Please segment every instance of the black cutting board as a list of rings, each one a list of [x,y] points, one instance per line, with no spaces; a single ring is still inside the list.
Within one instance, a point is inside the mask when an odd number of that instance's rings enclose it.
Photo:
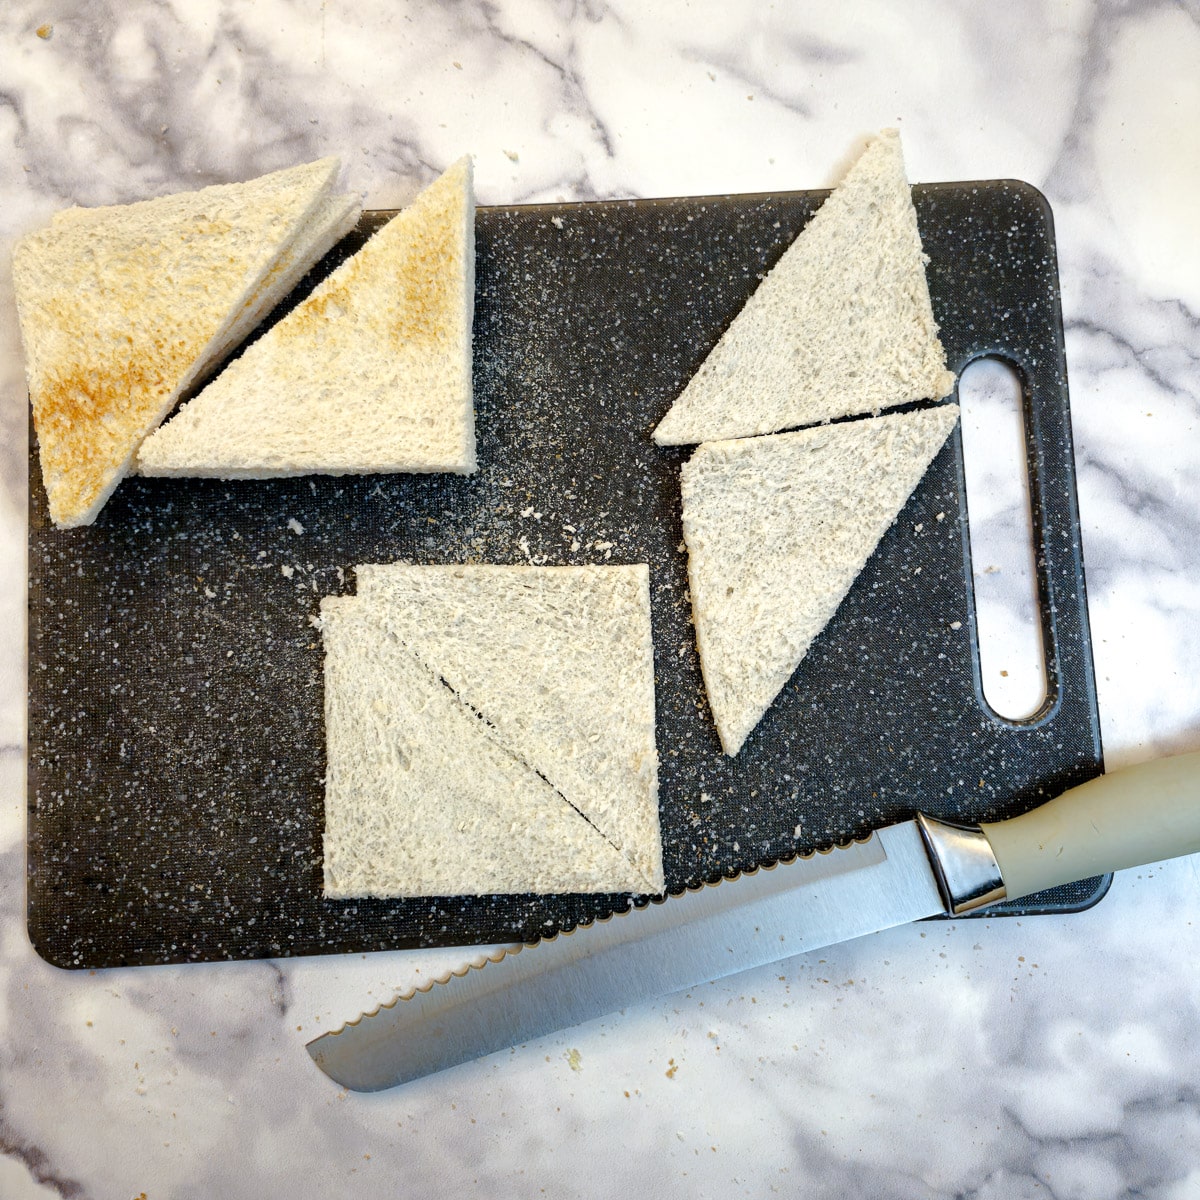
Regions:
[[[689,618],[677,472],[689,449],[657,449],[649,434],[754,287],[827,194],[813,193],[481,209],[478,214],[474,371],[480,472],[471,477],[317,477],[267,482],[125,480],[92,527],[62,532],[50,526],[30,436],[28,918],[33,945],[48,961],[71,968],[527,940],[628,905],[627,896],[506,897],[324,902],[321,895],[323,737],[321,644],[311,624],[321,596],[353,589],[356,562],[649,562],[651,569],[664,853],[669,890],[858,836],[917,809],[966,821],[1010,816],[1103,769],[1086,612],[1052,219],[1042,196],[1020,182],[915,187],[933,304],[953,371],[984,353],[1005,356],[1023,375],[1043,629],[1052,688],[1044,711],[1026,722],[1000,721],[983,703],[976,645],[961,442],[955,431],[834,618],[736,759],[723,757],[707,708]],[[1104,877],[1029,900],[1010,911],[1066,911],[1092,904],[1108,885]],[[291,300],[292,304],[386,218],[368,213]]]

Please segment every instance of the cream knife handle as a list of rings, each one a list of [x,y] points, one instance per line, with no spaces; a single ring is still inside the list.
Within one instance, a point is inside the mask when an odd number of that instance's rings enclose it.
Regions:
[[[1097,777],[1018,817],[982,826],[998,864],[1008,898],[1018,898],[1054,886],[1200,851],[1200,751],[1157,760]]]

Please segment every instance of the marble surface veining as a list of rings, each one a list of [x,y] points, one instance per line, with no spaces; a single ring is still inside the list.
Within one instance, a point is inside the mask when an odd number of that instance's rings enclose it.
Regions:
[[[1200,746],[1200,317],[1200,242],[1194,230],[1200,182],[1200,14],[1193,3],[735,5],[552,3],[373,6],[363,0],[230,3],[11,0],[0,12],[0,234],[5,262],[15,238],[67,204],[124,201],[341,153],[347,182],[375,206],[397,205],[466,149],[475,154],[481,203],[752,191],[829,186],[873,129],[900,125],[912,180],[1020,177],[1044,190],[1055,210],[1100,710],[1109,767]],[[700,988],[394,1091],[365,1097],[340,1090],[312,1067],[303,1043],[408,985],[465,961],[461,950],[88,973],[58,972],[32,954],[24,928],[24,589],[26,397],[8,267],[0,272],[0,611],[9,630],[0,663],[0,1197],[29,1198],[393,1195],[1042,1197],[1200,1196],[1197,872],[1193,859],[1122,873],[1100,906],[1076,917],[963,921],[902,928]],[[1020,650],[1001,644],[992,661],[999,672]]]

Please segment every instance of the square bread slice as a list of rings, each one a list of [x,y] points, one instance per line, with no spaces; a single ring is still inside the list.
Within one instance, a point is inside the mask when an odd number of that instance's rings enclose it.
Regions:
[[[314,474],[422,472],[471,473],[476,467],[471,364],[474,291],[474,207],[471,160],[462,158],[379,231],[140,447],[138,469],[142,475],[253,478]]]
[[[654,431],[657,444],[688,444],[774,432],[923,399],[941,399],[954,388],[931,307],[923,252],[897,131],[888,130],[876,137],[760,284]]]
[[[943,406],[767,436],[702,444],[681,470],[682,513],[694,626],[706,689],[723,750],[735,756],[841,603],[887,529],[891,526],[958,420],[957,406]]]
[[[236,184],[225,184],[126,205],[68,212],[19,241],[13,255],[13,280],[41,465],[52,521],[63,528],[90,524],[128,470],[141,440],[161,422],[182,394],[226,346],[228,333],[249,300],[259,295],[270,272],[330,194],[339,160],[330,158]]]
[[[571,567],[387,565],[358,567],[359,595],[322,601],[321,624],[325,647],[327,739],[325,893],[328,897],[487,894],[506,892],[661,892],[664,886],[657,796],[658,784],[648,568],[644,565]]]

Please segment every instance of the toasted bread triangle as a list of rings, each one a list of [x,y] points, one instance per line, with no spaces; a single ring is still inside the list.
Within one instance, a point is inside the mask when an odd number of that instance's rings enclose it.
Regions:
[[[461,159],[381,229],[286,316],[263,335],[140,448],[138,468],[142,475],[197,475],[236,478],[380,472],[471,472],[476,466],[471,373],[471,333],[474,293],[474,207],[470,158]]]
[[[689,555],[689,582],[697,644],[710,705],[725,753],[735,756],[843,600],[887,529],[891,526],[958,419],[957,406],[947,405],[783,434],[702,444],[681,470],[683,532]]]
[[[871,412],[913,400],[944,398],[954,387],[932,312],[921,243],[897,132],[888,130],[876,137],[748,300],[654,431],[658,444],[688,444],[774,432],[847,415]]]
[[[329,193],[338,169],[337,159],[326,159],[238,184],[225,184],[127,205],[69,213],[20,240],[13,255],[14,284],[42,471],[52,521],[63,527],[90,524],[130,466],[138,446],[225,345],[228,332],[249,300],[261,293],[264,280]]]

